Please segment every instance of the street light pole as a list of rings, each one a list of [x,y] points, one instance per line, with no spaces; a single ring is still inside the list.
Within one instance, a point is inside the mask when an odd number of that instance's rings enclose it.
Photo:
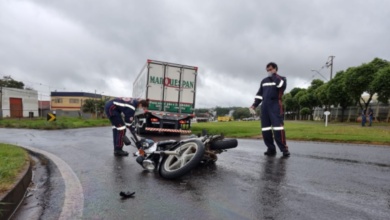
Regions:
[[[329,57],[330,61],[326,62],[327,67],[330,67],[330,81],[332,79],[333,65],[333,59],[336,57],[332,55],[330,56]]]
[[[96,93],[96,89],[95,92],[95,116],[97,120],[97,104]]]

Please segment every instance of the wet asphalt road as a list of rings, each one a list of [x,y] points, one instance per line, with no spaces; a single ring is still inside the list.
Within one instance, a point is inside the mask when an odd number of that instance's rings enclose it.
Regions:
[[[303,142],[288,142],[292,156],[287,159],[280,158],[280,154],[272,159],[262,156],[265,148],[261,140],[249,140],[239,139],[239,147],[220,154],[216,165],[202,165],[183,178],[174,181],[162,179],[157,173],[143,171],[133,157],[115,158],[112,153],[111,127],[50,131],[0,129],[0,142],[29,146],[49,152],[59,157],[68,164],[80,180],[84,198],[83,219],[390,219],[390,147]],[[64,200],[64,185],[54,166],[50,171],[52,175],[45,204],[43,219],[56,219]],[[136,191],[135,198],[120,200],[119,191]],[[135,147],[125,146],[126,151],[135,152]]]

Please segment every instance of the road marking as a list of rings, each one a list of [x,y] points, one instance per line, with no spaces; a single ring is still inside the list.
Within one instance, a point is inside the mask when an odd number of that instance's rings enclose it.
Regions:
[[[28,146],[22,146],[25,148],[32,151],[36,152],[45,156],[52,161],[57,167],[60,172],[65,184],[65,195],[64,204],[62,210],[60,214],[59,219],[63,220],[72,219],[82,219],[83,214],[84,200],[83,190],[80,181],[69,165],[61,159],[53,154],[39,149]]]

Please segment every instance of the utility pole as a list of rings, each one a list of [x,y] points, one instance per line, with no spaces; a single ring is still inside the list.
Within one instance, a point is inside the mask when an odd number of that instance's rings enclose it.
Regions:
[[[95,91],[95,100],[94,98],[95,102],[95,114],[97,120],[97,104],[96,93],[96,89]]]
[[[333,65],[333,59],[336,57],[332,55],[330,56],[329,57],[327,63],[326,61],[326,66],[329,67],[330,67],[330,80],[332,79]]]
[[[3,94],[2,96],[3,90],[2,92],[3,88],[1,84],[0,86],[0,119],[2,119],[3,110],[2,109],[2,98]]]

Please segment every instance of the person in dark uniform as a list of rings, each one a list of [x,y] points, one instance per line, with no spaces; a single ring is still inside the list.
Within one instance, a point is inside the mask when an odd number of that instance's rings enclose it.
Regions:
[[[373,111],[371,107],[370,106],[368,112],[369,122],[369,126],[372,126],[373,116]]]
[[[105,103],[105,112],[110,121],[113,126],[113,132],[114,154],[116,156],[128,156],[128,152],[122,149],[124,144],[123,139],[126,132],[126,128],[133,129],[131,125],[132,121],[133,121],[135,112],[136,112],[137,108],[141,108],[146,111],[149,105],[149,100],[136,99],[130,98],[116,98]],[[122,117],[122,113],[124,117],[124,121]]]
[[[365,126],[366,122],[366,109],[364,108],[361,113],[361,120],[362,118],[361,122],[363,127]]]
[[[250,108],[254,110],[258,106],[261,104],[261,120],[262,134],[267,150],[264,154],[267,156],[275,156],[277,152],[275,147],[274,140],[283,154],[283,157],[289,157],[290,153],[288,147],[286,143],[286,139],[284,127],[284,115],[282,103],[282,97],[284,92],[286,88],[286,78],[277,74],[278,68],[276,63],[271,62],[266,65],[266,69],[269,75],[261,81],[260,87],[255,97],[254,102]]]

